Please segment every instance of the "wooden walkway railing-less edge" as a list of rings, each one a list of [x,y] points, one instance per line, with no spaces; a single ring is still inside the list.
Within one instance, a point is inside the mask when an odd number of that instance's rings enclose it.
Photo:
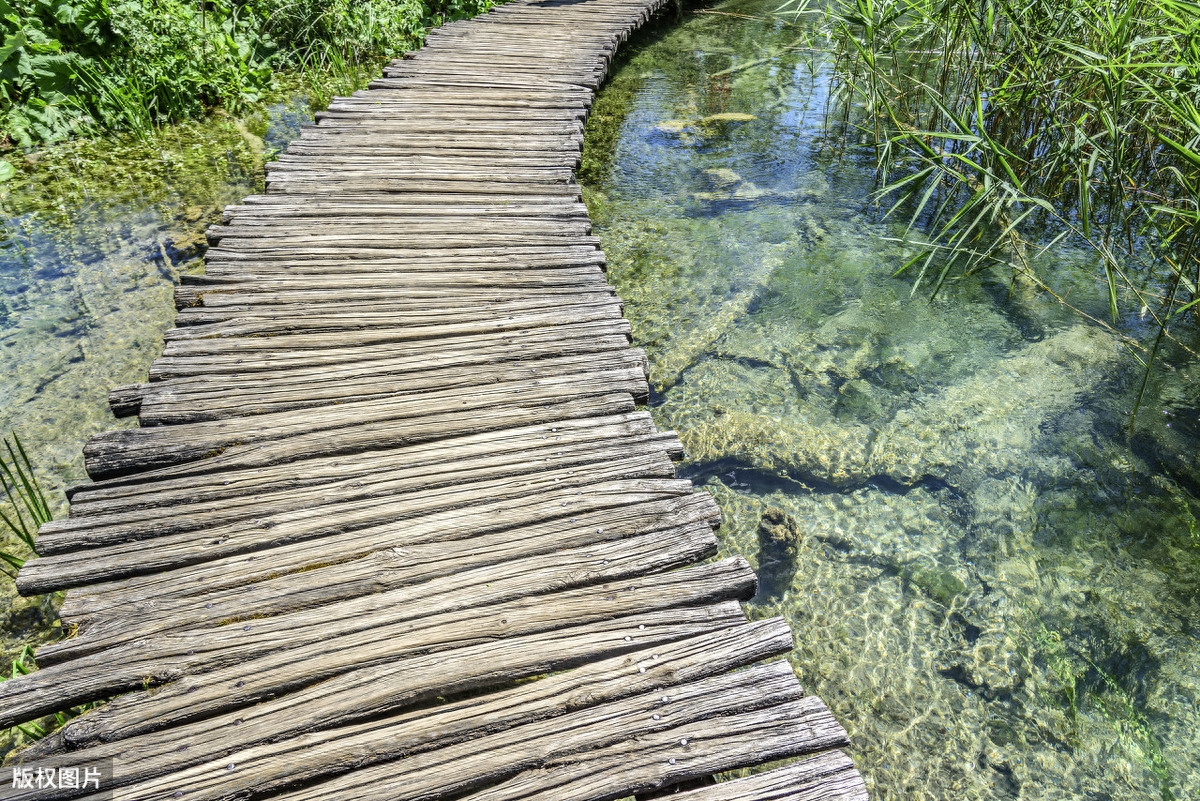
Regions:
[[[24,593],[68,590],[61,617],[76,633],[38,651],[40,671],[0,684],[0,723],[6,726],[95,699],[112,699],[14,757],[21,763],[57,756],[114,761],[115,798],[466,799],[473,801],[611,799],[675,789],[679,799],[864,799],[863,781],[841,751],[847,736],[819,699],[805,695],[785,660],[793,637],[781,619],[748,623],[738,603],[754,594],[755,577],[739,559],[711,562],[719,513],[713,499],[673,475],[681,444],[634,407],[647,393],[645,355],[633,347],[572,173],[580,157],[583,120],[615,50],[664,0],[553,0],[509,3],[482,17],[437,29],[414,57],[394,62],[369,90],[336,101],[270,168],[267,193],[227,210],[223,226],[212,229],[207,274],[178,288],[179,317],[147,384],[114,390],[112,408],[143,426],[96,436],[84,449],[92,484],[73,489],[71,517],[42,527],[40,551],[18,575]],[[700,787],[714,773],[808,754],[805,759],[741,780]],[[5,789],[11,798],[70,798],[84,791]]]

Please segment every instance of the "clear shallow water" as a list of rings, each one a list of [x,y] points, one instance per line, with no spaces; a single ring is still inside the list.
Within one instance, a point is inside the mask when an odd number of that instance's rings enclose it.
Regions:
[[[1199,369],[1184,362],[1157,375],[1131,438],[1126,424],[1141,371],[1120,339],[1028,289],[1008,287],[1001,275],[955,286],[932,304],[893,274],[912,255],[868,205],[873,160],[867,151],[833,163],[819,149],[828,72],[818,56],[784,51],[798,36],[777,21],[708,14],[688,16],[630,55],[595,105],[584,166],[588,202],[637,341],[650,355],[656,419],[679,432],[690,455],[685,469],[716,496],[725,513],[721,549],[758,565],[764,586],[750,613],[787,616],[798,636],[792,660],[805,686],[825,699],[849,730],[875,799],[1127,799],[1200,797],[1200,535],[1197,531]],[[1051,255],[1057,288],[1088,309],[1105,309],[1085,255],[1065,248]],[[722,3],[720,12],[765,17],[775,3]],[[1143,335],[1131,313],[1128,332]]]

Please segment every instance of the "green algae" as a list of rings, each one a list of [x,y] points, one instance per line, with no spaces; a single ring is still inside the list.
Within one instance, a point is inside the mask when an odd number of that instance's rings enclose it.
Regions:
[[[1127,421],[1141,372],[1125,341],[1067,311],[1049,297],[999,276],[949,284],[935,302],[917,296],[893,273],[916,254],[870,207],[873,155],[848,150],[844,162],[831,159],[823,114],[829,67],[785,51],[794,31],[767,21],[696,16],[637,50],[605,90],[621,94],[621,112],[604,123],[617,135],[605,144],[585,193],[636,339],[651,357],[652,412],[661,426],[678,431],[689,457],[685,470],[715,495],[722,509],[721,553],[746,557],[765,577],[751,616],[784,615],[799,635],[791,660],[803,684],[824,698],[851,733],[854,757],[880,799],[1185,798],[1200,796],[1200,632],[1200,567],[1195,368],[1181,362],[1156,378],[1130,438]],[[1085,257],[1065,245],[1040,257],[1057,260],[1056,290],[1100,317],[1107,308]],[[702,118],[724,112],[754,117],[734,124],[702,125]],[[781,52],[773,62],[721,76],[732,65],[766,57]],[[729,8],[766,18],[769,7],[745,1]]]

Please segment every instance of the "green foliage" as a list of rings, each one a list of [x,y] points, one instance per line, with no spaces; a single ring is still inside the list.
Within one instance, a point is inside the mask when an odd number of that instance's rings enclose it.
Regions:
[[[273,88],[273,70],[290,67],[322,67],[335,61],[351,70],[417,46],[429,26],[478,13],[492,6],[492,0],[115,0],[0,0],[0,128],[9,145],[27,146],[60,140],[81,132],[118,129],[145,132],[154,124],[195,117],[217,106],[239,114]]]
[[[5,453],[0,452],[0,479],[9,507],[6,511],[0,511],[0,526],[32,552],[36,554],[35,536],[40,525],[52,519],[51,511],[28,457],[18,437],[14,433],[11,440],[5,438],[2,442]],[[0,559],[12,568],[19,569],[25,560],[17,554],[0,549]]]

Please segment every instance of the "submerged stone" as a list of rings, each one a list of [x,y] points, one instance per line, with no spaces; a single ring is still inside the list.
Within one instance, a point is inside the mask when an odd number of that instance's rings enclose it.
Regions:
[[[704,170],[704,174],[709,184],[715,188],[720,189],[731,187],[742,182],[742,177],[736,172],[727,168],[715,168]]]
[[[795,519],[779,508],[774,506],[765,508],[760,519],[757,531],[759,549],[758,556],[758,568],[759,588],[757,597],[761,599],[776,599],[784,594],[797,570],[799,550],[803,536]]]
[[[947,568],[923,568],[917,567],[904,570],[905,578],[912,584],[933,600],[948,608],[956,598],[964,593],[966,589],[966,584]]]
[[[682,134],[691,128],[691,124],[685,120],[672,119],[662,121],[653,126],[653,130],[657,133],[676,136]]]
[[[699,121],[703,124],[748,122],[758,119],[756,116],[744,113],[728,112],[706,116]]]

